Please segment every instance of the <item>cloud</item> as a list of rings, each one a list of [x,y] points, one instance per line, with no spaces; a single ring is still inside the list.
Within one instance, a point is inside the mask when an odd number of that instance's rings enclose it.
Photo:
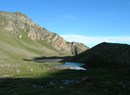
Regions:
[[[61,35],[64,39],[71,42],[74,41],[78,42],[83,43],[88,46],[91,47],[99,43],[104,42],[119,43],[121,43],[130,44],[130,36],[102,36],[104,37],[100,36],[90,36],[76,35]]]

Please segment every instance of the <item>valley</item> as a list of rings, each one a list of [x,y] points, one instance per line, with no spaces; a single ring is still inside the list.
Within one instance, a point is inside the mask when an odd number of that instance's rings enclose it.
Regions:
[[[81,43],[74,42],[70,42],[66,41],[56,33],[50,32],[46,29],[41,27],[24,14],[19,12],[0,12],[0,95],[129,95],[130,89],[130,79],[129,75],[130,69],[130,45],[123,44],[109,43],[101,43],[97,45],[92,48],[88,48],[88,47]],[[64,62],[80,62],[85,64],[82,69],[77,70],[66,67],[56,67],[54,66],[65,65]]]

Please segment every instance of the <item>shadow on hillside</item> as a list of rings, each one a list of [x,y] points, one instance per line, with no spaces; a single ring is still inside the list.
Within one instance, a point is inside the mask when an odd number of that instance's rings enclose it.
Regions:
[[[71,94],[72,91],[68,89],[69,86],[78,82],[79,80],[80,82],[80,78],[85,74],[85,71],[68,70],[62,70],[64,71],[50,73],[46,78],[44,75],[40,77],[34,78],[0,78],[0,95],[64,95],[62,94],[67,95],[74,95],[76,94]],[[84,74],[80,77],[78,77],[78,76],[82,75],[80,74]]]
[[[84,71],[68,70],[64,70],[47,74],[49,75],[45,77],[44,75],[40,77],[34,78],[0,78],[0,95],[96,95],[94,94],[99,95],[129,95],[130,89],[129,91],[130,85],[129,77],[128,71],[126,74],[126,71],[112,71],[108,73],[108,71],[102,70],[97,70],[93,69],[92,71]],[[94,78],[87,78],[86,80],[82,80],[87,76],[94,76]],[[102,76],[102,74],[105,75],[101,78],[99,78],[97,78]],[[106,76],[106,80],[102,79],[103,78],[105,78]]]
[[[43,56],[45,57],[35,57],[31,59],[25,59],[25,58],[22,60],[26,61],[30,61],[43,62],[64,62],[71,61],[72,56],[66,56],[62,57],[56,56],[47,57]]]

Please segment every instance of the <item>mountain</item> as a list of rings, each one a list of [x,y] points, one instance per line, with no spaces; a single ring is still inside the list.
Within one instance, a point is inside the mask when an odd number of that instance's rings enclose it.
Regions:
[[[0,12],[0,47],[1,51],[0,52],[0,58],[6,57],[9,56],[13,57],[13,56],[17,57],[17,55],[20,56],[28,57],[37,56],[50,56],[73,55],[78,54],[88,49],[88,47],[87,47],[81,43],[73,42],[68,42],[66,41],[61,37],[57,34],[52,32],[49,32],[47,29],[43,28],[34,22],[28,17],[22,13],[20,12]]]
[[[110,68],[114,66],[115,67],[123,66],[125,67],[130,66],[130,45],[125,44],[109,43],[104,42],[102,43],[101,43],[86,51],[81,53],[82,54],[77,55],[72,58],[73,61],[83,62],[87,64],[88,67],[106,67]]]
[[[117,95],[129,95],[130,81],[129,74],[130,68],[111,69],[97,68],[92,68],[85,71],[73,70],[68,70],[68,68],[62,68],[62,63],[52,62],[44,61],[40,62],[33,60],[29,59],[45,58],[47,61],[47,58],[56,58],[56,60],[60,60],[57,58],[64,58],[64,60],[69,60],[71,57],[67,55],[76,55],[73,57],[73,61],[80,62],[85,62],[89,68],[89,66],[96,66],[100,67],[104,64],[108,63],[112,64],[117,63],[115,62],[124,64],[126,63],[130,64],[130,46],[121,44],[102,43],[96,46],[91,49],[89,49],[84,45],[80,43],[72,42],[67,42],[61,37],[55,33],[50,32],[44,28],[40,27],[39,25],[35,23],[29,18],[23,14],[19,12],[14,13],[4,12],[0,12],[0,95],[9,95],[10,92],[13,95],[70,95],[102,95]]]

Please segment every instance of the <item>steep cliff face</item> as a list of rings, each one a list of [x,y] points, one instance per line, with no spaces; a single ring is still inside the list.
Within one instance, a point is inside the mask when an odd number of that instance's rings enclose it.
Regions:
[[[85,45],[78,43],[68,42],[66,41],[61,37],[57,34],[52,32],[50,32],[44,28],[40,27],[39,25],[35,23],[29,18],[25,15],[19,12],[12,13],[10,12],[0,12],[0,25],[1,29],[2,29],[7,32],[10,32],[12,34],[16,34],[14,35],[21,39],[23,36],[27,36],[27,37],[31,38],[31,40],[37,41],[35,40],[45,41],[52,46],[63,53],[69,53],[74,55],[82,52],[88,49]],[[22,32],[26,33],[26,35],[23,35]]]

